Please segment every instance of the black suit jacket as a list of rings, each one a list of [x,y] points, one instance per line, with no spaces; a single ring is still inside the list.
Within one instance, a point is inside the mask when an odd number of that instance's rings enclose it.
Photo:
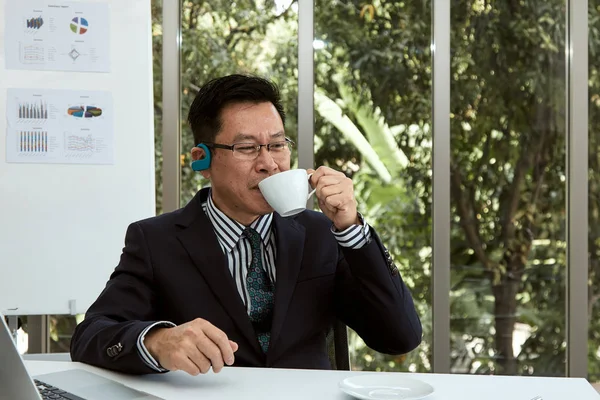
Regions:
[[[102,293],[88,310],[85,320],[76,327],[71,344],[71,359],[105,368],[130,373],[150,373],[155,371],[145,364],[138,353],[137,340],[144,328],[155,321],[166,320],[178,325],[199,318],[208,320],[239,344],[234,366],[249,366],[330,369],[325,337],[337,317],[356,331],[371,348],[383,353],[400,354],[414,349],[421,341],[422,329],[410,294],[388,253],[373,230],[371,243],[357,250],[340,247],[331,233],[331,221],[321,213],[307,210],[291,218],[282,218],[276,213],[273,220],[277,246],[275,300],[270,346],[266,355],[262,352],[212,226],[201,206],[209,191],[205,189],[199,192],[185,208],[131,224],[127,231],[121,259]]]

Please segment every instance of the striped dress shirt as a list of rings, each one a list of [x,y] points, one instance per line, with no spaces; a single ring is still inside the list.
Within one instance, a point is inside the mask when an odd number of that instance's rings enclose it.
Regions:
[[[207,201],[201,205],[211,223],[221,248],[227,259],[229,269],[241,298],[249,314],[251,303],[246,286],[246,279],[248,268],[251,262],[252,253],[250,241],[244,234],[245,226],[227,216],[217,208],[212,200],[212,195],[210,192]],[[277,253],[274,230],[272,226],[273,213],[261,216],[249,226],[258,232],[262,240],[262,264],[274,285],[276,281],[276,270],[275,265]],[[364,222],[363,225],[353,225],[341,232],[337,232],[332,225],[331,230],[340,246],[356,249],[360,248],[370,241],[371,234],[368,225]],[[146,364],[153,369],[159,372],[166,372],[150,354],[144,344],[144,338],[151,329],[157,326],[174,327],[174,323],[167,321],[159,321],[149,326],[139,335],[137,343],[139,353]]]

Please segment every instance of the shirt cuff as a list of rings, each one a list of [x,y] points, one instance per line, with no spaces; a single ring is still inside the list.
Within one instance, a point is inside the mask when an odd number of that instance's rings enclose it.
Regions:
[[[155,360],[147,349],[144,344],[145,335],[154,327],[173,327],[177,326],[173,323],[168,321],[160,321],[150,325],[143,330],[140,334],[137,341],[137,345],[138,351],[142,359],[146,365],[158,372],[167,372],[168,370],[161,367],[159,363]]]
[[[371,241],[371,234],[369,225],[365,223],[361,214],[358,214],[359,219],[362,223],[362,225],[355,224],[342,231],[337,231],[332,224],[331,230],[339,245],[346,248],[356,249],[360,249]]]

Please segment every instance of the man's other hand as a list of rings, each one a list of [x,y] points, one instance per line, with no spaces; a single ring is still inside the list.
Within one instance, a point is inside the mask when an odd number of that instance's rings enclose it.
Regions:
[[[331,220],[338,231],[342,231],[355,224],[360,224],[357,211],[357,206],[354,194],[353,182],[343,173],[321,165],[317,170],[308,169],[307,173],[312,173],[309,182],[312,187],[316,189],[316,195],[320,209]]]
[[[238,344],[228,339],[226,334],[206,320],[198,318],[190,322],[171,328],[157,328],[152,330],[146,335],[144,343],[149,352],[159,363],[164,368],[171,371],[182,370],[194,376],[200,373],[207,373],[211,366],[215,373],[220,372],[224,365],[232,365],[234,361],[234,354],[238,349]]]

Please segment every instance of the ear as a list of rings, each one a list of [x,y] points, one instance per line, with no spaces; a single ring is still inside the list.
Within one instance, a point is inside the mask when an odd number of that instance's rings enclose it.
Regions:
[[[191,152],[192,160],[193,160],[191,166],[194,171],[200,171],[205,178],[208,179],[210,178],[210,174],[209,170],[211,162],[211,155],[210,151],[207,146],[203,144],[200,144],[196,147],[192,148]]]

